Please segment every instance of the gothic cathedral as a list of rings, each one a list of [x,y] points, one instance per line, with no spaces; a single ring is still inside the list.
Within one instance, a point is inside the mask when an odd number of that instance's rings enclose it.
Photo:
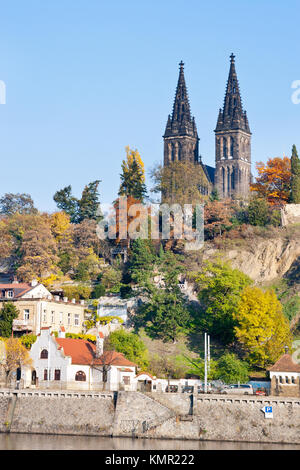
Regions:
[[[237,76],[235,68],[235,58],[233,53],[230,57],[230,67],[223,108],[219,110],[219,114],[215,131],[215,168],[204,164],[199,153],[199,140],[195,120],[191,113],[184,73],[184,65],[181,61],[179,65],[180,69],[173,108],[172,115],[169,115],[164,135],[164,166],[176,161],[189,161],[202,167],[206,182],[201,189],[202,194],[209,194],[213,188],[217,189],[220,198],[247,199],[250,191],[251,173],[251,134],[247,117],[246,111],[243,111]]]

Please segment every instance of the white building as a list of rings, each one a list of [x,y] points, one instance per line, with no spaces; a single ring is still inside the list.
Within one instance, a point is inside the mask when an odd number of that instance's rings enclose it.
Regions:
[[[134,378],[136,374],[136,365],[125,358],[122,354],[115,351],[107,351],[103,353],[103,334],[98,335],[96,345],[88,341],[77,339],[65,338],[64,332],[64,328],[62,327],[57,338],[51,333],[51,328],[42,328],[30,351],[30,355],[33,361],[33,366],[22,370],[23,387],[62,389],[87,390],[135,390]]]
[[[127,299],[123,299],[118,295],[113,295],[111,296],[106,296],[100,297],[97,308],[97,315],[100,317],[112,316],[113,317],[118,317],[122,319],[124,324],[127,322],[129,310],[135,307],[138,301],[134,298]]]

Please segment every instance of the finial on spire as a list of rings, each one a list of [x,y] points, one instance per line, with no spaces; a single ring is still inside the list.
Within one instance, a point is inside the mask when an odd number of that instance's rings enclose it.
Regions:
[[[235,55],[233,53],[230,55],[231,63],[234,63]]]
[[[184,66],[184,62],[181,60],[180,64],[179,62],[180,70],[183,70]]]

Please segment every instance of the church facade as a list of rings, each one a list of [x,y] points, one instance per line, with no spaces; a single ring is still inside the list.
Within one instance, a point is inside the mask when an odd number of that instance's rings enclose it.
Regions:
[[[250,191],[251,173],[251,135],[247,115],[243,108],[235,66],[235,58],[233,53],[230,57],[230,66],[223,107],[219,111],[215,133],[215,168],[204,164],[199,153],[199,140],[195,119],[191,113],[184,73],[184,65],[182,60],[179,65],[179,75],[172,112],[168,117],[166,128],[163,136],[164,142],[164,166],[169,165],[177,161],[188,161],[196,165],[200,165],[203,171],[204,179],[201,188],[201,194],[210,194],[214,187],[221,198],[247,199]]]

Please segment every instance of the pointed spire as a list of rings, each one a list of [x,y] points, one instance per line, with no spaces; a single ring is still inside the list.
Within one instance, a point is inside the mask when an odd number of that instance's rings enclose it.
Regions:
[[[197,136],[197,132],[195,123],[194,119],[191,115],[190,107],[184,73],[184,64],[182,60],[179,64],[179,76],[177,84],[173,106],[172,115],[168,117],[168,121],[166,127],[165,136],[176,134],[185,134],[195,136]]]
[[[250,132],[248,121],[242,106],[242,101],[240,93],[236,70],[235,67],[235,57],[233,53],[230,56],[230,68],[226,88],[225,98],[224,99],[223,110],[219,112],[216,130],[229,129],[241,129]]]

